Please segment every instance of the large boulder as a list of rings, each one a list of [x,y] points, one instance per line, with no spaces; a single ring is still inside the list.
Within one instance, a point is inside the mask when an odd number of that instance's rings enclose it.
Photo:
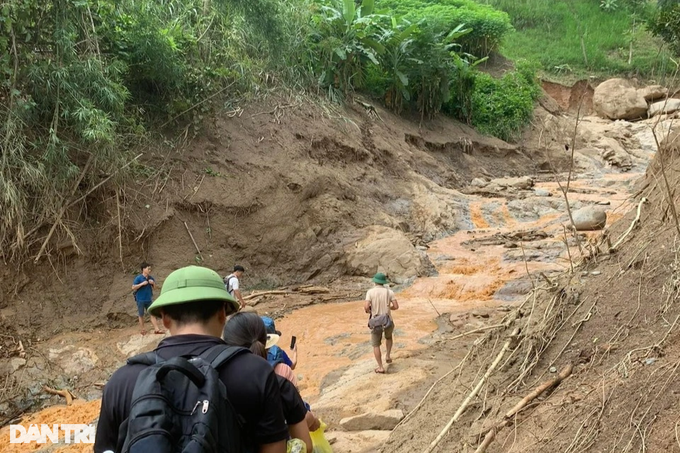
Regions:
[[[405,417],[402,411],[398,409],[393,409],[378,413],[369,412],[351,417],[345,418],[340,421],[340,425],[347,431],[387,430],[391,430],[395,428],[398,423]]]
[[[599,230],[604,228],[606,224],[607,218],[606,212],[593,206],[587,206],[572,212],[572,216],[576,230],[579,231],[584,231]]]
[[[423,274],[428,264],[427,256],[421,251],[417,250],[405,234],[399,230],[382,226],[371,226],[356,232],[356,236],[345,248],[345,261],[346,271],[351,274],[371,277],[377,272],[385,272],[395,283],[401,283],[411,278]]]
[[[680,99],[665,99],[667,100],[660,101],[653,103],[649,106],[648,113],[649,117],[655,116],[661,114],[668,114],[673,113],[680,110]]]
[[[647,103],[643,94],[632,85],[632,83],[624,79],[615,78],[606,81],[599,85],[594,91],[593,106],[598,116],[613,120],[622,119],[631,120],[645,117],[647,113]]]
[[[668,94],[668,89],[659,85],[651,85],[638,90],[643,97],[644,97],[646,101],[653,101],[665,98]]]

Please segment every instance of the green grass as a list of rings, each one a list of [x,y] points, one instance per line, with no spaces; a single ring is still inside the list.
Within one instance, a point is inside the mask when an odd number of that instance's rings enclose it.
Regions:
[[[639,15],[635,21],[636,26],[633,32],[633,16],[621,6],[613,11],[602,10],[597,0],[565,0],[557,1],[535,0],[478,0],[482,3],[489,4],[508,13],[516,31],[507,34],[500,53],[513,60],[524,58],[539,63],[547,74],[564,78],[580,78],[586,76],[604,77],[616,75],[663,81],[665,76],[671,73],[675,66],[670,59],[671,55],[659,39],[653,38],[647,30],[643,19]],[[632,61],[628,65],[629,51],[631,39],[633,43]],[[587,63],[581,45],[581,35],[585,48]]]

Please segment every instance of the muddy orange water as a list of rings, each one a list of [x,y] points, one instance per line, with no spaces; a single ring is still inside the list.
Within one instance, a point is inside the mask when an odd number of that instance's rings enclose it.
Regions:
[[[445,255],[453,258],[437,265],[438,276],[419,278],[411,286],[396,295],[401,308],[393,314],[396,328],[393,355],[395,360],[428,346],[418,341],[436,330],[435,318],[441,313],[465,312],[484,306],[497,306],[503,302],[494,299],[495,292],[508,282],[538,271],[565,270],[569,267],[566,249],[552,262],[530,261],[525,265],[523,260],[509,262],[503,258],[508,249],[501,245],[482,246],[472,249],[462,244],[467,241],[483,238],[498,233],[538,229],[554,236],[553,242],[562,242],[563,234],[562,223],[557,221],[564,213],[547,214],[534,221],[520,222],[511,213],[504,198],[472,199],[469,204],[471,228],[432,243],[428,251],[430,257]],[[296,371],[300,376],[300,390],[304,397],[313,402],[319,396],[321,384],[327,374],[360,361],[371,360],[373,356],[367,324],[367,316],[363,310],[363,301],[314,306],[298,310],[277,321],[277,328],[282,331],[281,345],[285,348],[289,347],[291,334],[298,337],[298,364]],[[628,202],[629,193],[621,184],[637,176],[613,174],[593,186],[593,180],[573,181],[571,187],[588,193],[570,193],[569,198],[572,203],[576,200],[587,202],[607,200],[611,205],[601,207],[608,212],[608,226],[631,208]],[[540,183],[537,187],[551,192],[554,199],[561,199],[561,193],[556,183]],[[579,251],[572,248],[572,252],[576,257]],[[593,237],[599,233],[587,233]],[[347,394],[349,402],[353,395]]]
[[[435,276],[419,278],[408,288],[396,294],[401,308],[394,313],[396,329],[393,357],[396,362],[427,346],[421,340],[436,330],[435,320],[439,313],[465,312],[484,306],[495,306],[505,303],[494,298],[496,291],[508,282],[538,271],[563,270],[569,268],[564,247],[550,259],[540,260],[507,259],[508,248],[503,245],[471,245],[466,242],[499,233],[539,229],[554,237],[546,242],[554,245],[562,240],[564,211],[555,210],[528,220],[510,209],[510,202],[503,198],[482,198],[470,196],[468,206],[469,228],[432,243],[428,252],[439,274]],[[313,404],[320,399],[323,381],[329,374],[355,368],[350,384],[330,392],[333,403],[350,409],[372,404],[374,368],[366,315],[363,311],[363,301],[310,306],[297,310],[277,321],[277,327],[283,334],[280,345],[287,350],[292,334],[298,337],[298,365],[296,369],[302,395]],[[626,200],[629,195],[625,182],[640,176],[632,174],[613,174],[599,180],[574,181],[571,187],[582,192],[570,194],[570,201],[590,202],[608,200],[611,204],[602,208],[607,211],[609,224],[632,208]],[[57,406],[46,409],[22,421],[23,426],[33,423],[92,423],[98,415],[99,400],[67,407]],[[397,390],[409,388],[427,376],[422,369],[411,368],[385,375],[386,382]],[[9,444],[9,427],[0,430],[0,452],[29,452],[44,447],[37,444]],[[542,183],[536,186],[552,193],[551,202],[560,202],[561,194],[556,184]],[[91,451],[91,444],[63,446],[58,451]],[[531,244],[524,242],[527,254],[534,250]],[[521,206],[530,206],[532,199],[520,202]],[[394,394],[390,394],[382,398],[389,400]],[[371,287],[368,281],[364,291]]]

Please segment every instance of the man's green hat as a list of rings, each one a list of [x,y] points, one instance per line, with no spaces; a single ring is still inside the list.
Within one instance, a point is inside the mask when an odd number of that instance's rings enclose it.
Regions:
[[[222,278],[214,271],[206,267],[192,266],[188,266],[174,271],[164,281],[160,295],[156,301],[149,307],[148,311],[151,315],[160,316],[159,309],[167,306],[195,302],[214,300],[219,300],[231,303],[236,312],[239,307],[238,302],[227,292]]]
[[[389,281],[384,273],[377,273],[373,278],[373,282],[377,283],[378,284],[384,285],[389,283]]]

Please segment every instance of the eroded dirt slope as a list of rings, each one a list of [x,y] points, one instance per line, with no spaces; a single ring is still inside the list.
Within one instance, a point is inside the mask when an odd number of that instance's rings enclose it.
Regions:
[[[487,373],[488,377],[462,413],[441,438],[434,451],[488,452],[598,452],[679,451],[678,430],[680,389],[678,375],[680,364],[680,313],[678,275],[680,267],[680,228],[675,211],[679,199],[674,189],[679,182],[680,160],[677,145],[671,145],[657,153],[645,176],[633,190],[628,213],[603,234],[589,237],[582,266],[549,281],[536,280],[536,286],[517,310],[513,310],[500,322],[501,326],[474,340],[455,340],[448,345],[452,350],[470,352],[468,356],[453,363],[453,373],[441,381],[418,409],[391,436],[384,451],[426,451]],[[536,388],[570,369],[571,373],[555,390],[551,387],[515,414],[509,411]],[[572,254],[578,258],[579,252],[572,247]]]

